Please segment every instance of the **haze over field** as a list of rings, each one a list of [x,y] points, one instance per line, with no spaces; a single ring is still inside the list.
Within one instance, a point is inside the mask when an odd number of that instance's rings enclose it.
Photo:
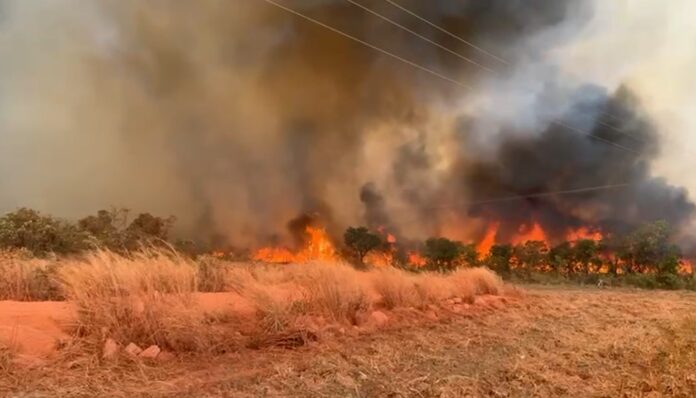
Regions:
[[[608,232],[625,232],[641,222],[664,218],[688,235],[694,208],[687,191],[696,189],[696,182],[687,168],[696,147],[691,132],[696,126],[693,113],[696,79],[689,69],[695,59],[696,28],[689,19],[696,11],[691,0],[675,0],[665,4],[651,0],[495,1],[481,2],[399,1],[404,6],[482,47],[500,60],[440,33],[385,2],[365,1],[366,5],[477,62],[477,66],[441,50],[342,0],[284,1],[288,6],[472,87],[468,90],[413,68],[258,0],[169,2],[59,0],[40,2],[0,0],[0,211],[29,206],[70,218],[113,205],[177,216],[180,235],[221,236],[235,245],[254,245],[284,235],[287,222],[302,213],[318,213],[331,230],[341,231],[348,224],[382,225],[407,240],[441,234],[461,239],[480,238],[492,222],[501,222],[500,240],[536,222],[554,237],[581,226]],[[461,205],[463,201],[623,183],[633,185],[614,190],[474,207]],[[557,121],[631,149],[626,152],[553,123]]]

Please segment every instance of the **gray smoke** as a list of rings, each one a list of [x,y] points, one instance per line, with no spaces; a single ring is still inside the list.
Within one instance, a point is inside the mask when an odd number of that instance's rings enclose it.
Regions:
[[[0,9],[0,210],[29,206],[72,218],[112,205],[179,216],[179,234],[202,240],[221,237],[236,246],[251,246],[275,239],[291,239],[286,223],[301,214],[321,219],[333,232],[354,224],[383,224],[411,239],[454,231],[472,239],[485,221],[503,216],[511,229],[535,216],[554,230],[584,222],[618,230],[652,216],[676,221],[688,218],[690,205],[683,192],[649,176],[659,136],[636,104],[599,88],[584,89],[565,81],[555,64],[545,61],[553,50],[571,42],[593,17],[592,0],[554,1],[397,1],[407,8],[504,59],[503,63],[426,25],[385,2],[362,0],[363,4],[495,71],[491,73],[448,54],[341,0],[285,0],[281,3],[473,87],[466,91],[260,1],[114,1],[58,0],[53,2],[1,1]],[[463,200],[596,184],[624,179],[636,183],[637,189],[576,196],[564,203],[510,204],[500,207],[447,207]],[[560,118],[582,130],[641,150],[640,157],[617,153],[588,138],[565,133],[550,124]],[[646,145],[601,127],[600,108],[618,114]],[[611,214],[594,217],[576,216],[578,210]],[[612,178],[591,177],[600,172]]]

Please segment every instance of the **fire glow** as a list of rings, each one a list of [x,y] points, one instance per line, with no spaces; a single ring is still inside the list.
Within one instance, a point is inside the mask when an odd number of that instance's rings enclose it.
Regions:
[[[285,247],[265,247],[258,250],[252,256],[252,260],[273,263],[303,263],[311,261],[335,261],[339,258],[335,246],[324,228],[311,226],[306,226],[305,231],[307,237],[305,245],[296,253]]]

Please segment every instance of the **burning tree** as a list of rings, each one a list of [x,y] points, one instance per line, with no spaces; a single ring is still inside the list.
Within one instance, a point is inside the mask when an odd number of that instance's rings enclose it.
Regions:
[[[351,249],[360,263],[364,265],[364,259],[367,254],[383,245],[382,238],[378,235],[371,232],[366,227],[349,227],[344,234],[344,241],[347,247]]]
[[[617,252],[619,258],[623,264],[625,272],[640,273],[655,272],[659,274],[676,274],[679,266],[680,250],[676,245],[670,243],[671,230],[669,224],[664,221],[657,221],[657,222],[643,225],[620,242]]]
[[[440,237],[441,238],[431,238],[426,240],[423,254],[427,261],[430,268],[442,271],[450,271],[464,263],[472,265],[477,261],[477,253],[475,245],[465,245],[458,241],[455,241]]]

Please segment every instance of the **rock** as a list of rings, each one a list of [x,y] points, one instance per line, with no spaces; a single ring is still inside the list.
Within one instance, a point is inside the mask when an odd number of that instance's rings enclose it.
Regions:
[[[160,354],[161,350],[157,345],[151,345],[151,346],[147,348],[138,355],[139,357],[147,359],[155,359]]]
[[[369,319],[371,323],[378,327],[382,327],[388,323],[389,319],[387,315],[380,311],[373,311],[370,315]]]
[[[134,356],[138,356],[143,351],[140,347],[135,344],[131,342],[131,343],[128,344],[124,350],[127,354]]]
[[[119,344],[114,340],[110,338],[107,338],[104,344],[102,352],[102,358],[105,359],[111,359],[115,358],[118,354],[119,350]]]
[[[437,314],[433,311],[431,310],[429,310],[425,312],[425,317],[430,320],[434,320],[432,321],[438,320],[438,318]]]
[[[453,298],[453,303],[456,304],[461,304],[463,302],[462,298],[458,297],[454,297],[456,298]]]

